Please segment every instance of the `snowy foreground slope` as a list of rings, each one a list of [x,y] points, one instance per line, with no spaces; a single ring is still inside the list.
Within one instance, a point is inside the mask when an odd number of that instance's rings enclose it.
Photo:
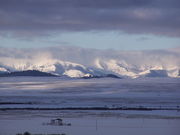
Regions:
[[[179,74],[180,62],[180,48],[165,50],[138,51],[126,51],[104,50],[88,49],[72,47],[53,47],[51,48],[26,49],[6,48],[0,48],[0,74],[5,73],[19,71],[32,70],[36,70],[49,73],[56,75],[63,76],[61,75],[72,77],[82,77],[99,76],[103,76],[108,74],[112,74],[121,77],[129,77],[134,78],[147,76],[145,77],[178,77],[180,73]]]

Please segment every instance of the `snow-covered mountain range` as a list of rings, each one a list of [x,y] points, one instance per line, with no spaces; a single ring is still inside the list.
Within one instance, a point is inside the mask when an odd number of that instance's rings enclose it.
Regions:
[[[80,77],[103,76],[108,74],[112,74],[121,77],[129,77],[134,78],[147,76],[148,77],[178,77],[180,73],[180,48],[171,49],[165,50],[160,50],[138,51],[129,51],[105,50],[89,49],[74,47],[64,47],[60,47],[42,48],[24,49],[10,48],[6,48],[0,47],[0,73],[6,73],[10,72],[32,70],[36,70],[62,76],[62,75],[72,77]]]

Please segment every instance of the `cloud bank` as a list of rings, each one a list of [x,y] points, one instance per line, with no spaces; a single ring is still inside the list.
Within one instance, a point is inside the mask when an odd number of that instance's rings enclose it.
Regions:
[[[148,34],[163,35],[180,37],[180,1],[178,0],[0,0],[0,27],[1,35],[6,33],[10,33],[16,36],[20,35],[29,36],[40,36],[46,33],[65,31],[95,31],[110,30],[121,31],[129,33]]]

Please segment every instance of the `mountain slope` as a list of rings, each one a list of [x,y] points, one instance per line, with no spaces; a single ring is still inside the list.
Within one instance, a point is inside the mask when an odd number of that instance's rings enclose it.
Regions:
[[[20,71],[8,73],[4,73],[0,74],[0,77],[7,77],[22,76],[47,76],[51,77],[56,75],[52,75],[52,74],[39,71],[33,70],[28,70],[26,71]]]
[[[104,50],[88,49],[73,47],[54,47],[50,48],[28,49],[22,49],[0,48],[0,73],[9,72],[23,71],[28,70],[35,70],[49,73],[60,76],[65,75],[70,77],[105,76],[111,74],[120,77],[129,77],[134,78],[142,76],[151,77],[164,77],[168,76],[173,77],[178,77],[179,73],[180,61],[180,51],[177,49],[162,50],[140,51],[126,51]]]

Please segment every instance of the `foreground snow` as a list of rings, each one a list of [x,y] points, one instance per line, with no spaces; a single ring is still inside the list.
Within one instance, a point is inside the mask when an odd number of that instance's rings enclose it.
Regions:
[[[34,134],[60,134],[64,133],[67,135],[111,135],[109,134],[118,135],[120,134],[127,135],[179,135],[179,131],[180,119],[173,119],[169,118],[167,119],[159,117],[154,117],[143,115],[140,117],[137,115],[133,117],[130,115],[125,115],[122,111],[118,114],[109,112],[104,113],[94,112],[84,112],[80,111],[70,112],[65,111],[61,112],[57,111],[31,111],[33,112],[22,111],[8,112],[10,111],[2,112],[0,110],[0,135],[14,135],[18,133],[23,133],[27,131]],[[59,118],[63,119],[63,121],[67,123],[71,123],[71,126],[61,126],[45,125],[42,123],[46,123],[55,118]]]
[[[13,135],[27,131],[34,134],[60,134],[64,133],[68,135],[98,135],[102,134],[107,135],[111,134],[116,135],[122,134],[125,135],[171,135],[179,135],[180,115],[179,107],[180,105],[180,79],[176,78],[150,78],[128,79],[71,79],[55,77],[4,77],[0,79],[0,135]],[[79,107],[105,107],[109,108],[126,107],[134,107],[159,108],[156,110],[80,110],[77,109],[73,110],[61,110],[61,108],[72,107],[76,108]],[[64,120],[64,122],[73,124],[71,126],[62,126],[42,125],[55,118],[60,118]],[[43,108],[47,108],[44,111]]]

